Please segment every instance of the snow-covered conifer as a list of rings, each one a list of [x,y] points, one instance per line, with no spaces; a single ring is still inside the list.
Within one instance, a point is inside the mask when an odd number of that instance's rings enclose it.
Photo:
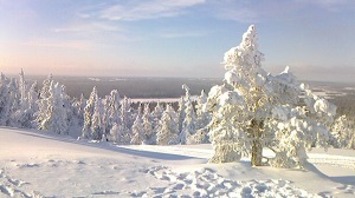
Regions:
[[[143,123],[144,139],[143,143],[146,144],[155,144],[156,138],[156,136],[153,130],[153,123],[152,125],[153,120],[151,117],[150,111],[149,108],[149,104],[145,104],[144,107],[144,109],[142,117]]]
[[[12,78],[7,85],[5,89],[4,101],[4,105],[1,113],[0,122],[1,125],[12,126],[17,126],[18,122],[16,118],[14,120],[14,115],[16,111],[20,109],[20,97],[18,84],[16,79]]]
[[[130,139],[129,134],[124,128],[121,123],[115,123],[112,127],[110,131],[110,136],[109,140],[116,143],[116,144],[121,145],[125,145],[130,143]]]
[[[84,94],[81,94],[79,99],[77,99],[75,98],[72,104],[73,108],[74,108],[73,112],[73,116],[75,116],[77,120],[77,125],[79,126],[83,126],[84,124],[84,111],[86,104],[86,100],[84,96]]]
[[[178,117],[178,131],[181,132],[183,127],[183,123],[185,119],[186,115],[185,108],[186,108],[185,106],[186,102],[185,100],[186,96],[184,97],[182,96],[179,101],[178,104],[178,111],[177,109]]]
[[[84,109],[84,123],[82,131],[82,135],[81,137],[89,139],[91,138],[91,133],[92,119],[93,113],[94,115],[95,103],[97,102],[98,98],[97,90],[96,87],[93,87],[93,89],[90,95],[88,101],[87,99],[86,105]]]
[[[329,127],[335,112],[335,107],[324,99],[316,97],[302,84],[298,83],[294,75],[290,72],[288,66],[281,74],[273,76],[264,71],[261,66],[263,55],[258,49],[256,28],[252,25],[244,35],[239,46],[233,47],[225,54],[224,61],[226,71],[223,85],[212,87],[208,97],[207,107],[213,112],[213,118],[208,127],[212,130],[209,134],[215,153],[211,161],[218,163],[238,160],[243,156],[251,156],[252,165],[263,165],[262,149],[267,147],[274,151],[276,158],[269,160],[271,165],[281,167],[300,167],[304,164],[306,157],[305,149],[315,145],[325,146],[329,136]]]
[[[139,145],[143,143],[144,139],[144,132],[142,116],[141,109],[141,105],[139,105],[138,112],[135,120],[133,125],[132,126],[132,137],[130,143],[132,144]]]
[[[156,143],[159,145],[165,145],[176,144],[179,142],[178,133],[177,115],[173,108],[169,105],[167,105],[166,109],[163,114],[158,127],[156,137],[157,138]]]
[[[96,140],[102,140],[104,133],[104,126],[102,120],[104,111],[103,106],[102,100],[100,98],[96,97],[95,105],[94,107],[94,111],[91,118],[91,133],[90,135],[91,139]]]
[[[355,149],[355,134],[354,129],[355,131],[355,125],[353,121],[349,119],[346,115],[342,115],[337,118],[334,122],[331,128],[331,131],[332,137],[330,140],[330,144],[336,148],[346,148]]]
[[[54,83],[54,81],[51,81],[48,92],[49,95],[48,98],[44,98],[41,104],[46,104],[40,107],[40,113],[43,117],[40,119],[38,119],[38,129],[52,131],[59,134],[68,134],[68,130],[67,109],[65,108],[64,101],[65,94],[64,89],[64,85],[60,85],[59,83]]]
[[[120,105],[121,99],[118,91],[116,90],[112,90],[108,99],[106,102],[105,109],[107,119],[105,119],[106,125],[105,134],[108,135],[108,134],[113,126],[113,125],[118,124],[122,124],[120,113]]]
[[[37,128],[41,128],[40,123],[41,123],[46,119],[47,119],[49,105],[48,103],[48,99],[50,96],[50,92],[49,92],[51,84],[52,84],[53,80],[53,76],[51,75],[50,75],[43,81],[42,86],[42,87],[39,94],[39,100],[37,100],[38,111],[35,114],[36,119],[35,120],[37,127]]]
[[[125,131],[128,131],[131,127],[131,109],[131,104],[129,98],[128,99],[125,95],[122,101],[121,108],[121,116],[122,126],[124,127]]]
[[[196,108],[197,124],[196,124],[197,129],[200,129],[205,127],[209,124],[211,120],[211,116],[209,112],[208,112],[206,108],[207,102],[207,96],[204,90],[202,90],[200,95],[198,98]]]
[[[27,84],[25,78],[25,76],[22,68],[21,71],[19,75],[19,87],[20,103],[21,109],[27,109]]]
[[[186,144],[191,135],[195,134],[196,130],[196,117],[190,94],[190,90],[188,86],[187,85],[183,85],[182,88],[185,89],[185,95],[184,102],[185,100],[184,109],[185,113],[183,114],[185,115],[184,118],[182,125],[182,127],[179,136],[181,145],[182,144]]]

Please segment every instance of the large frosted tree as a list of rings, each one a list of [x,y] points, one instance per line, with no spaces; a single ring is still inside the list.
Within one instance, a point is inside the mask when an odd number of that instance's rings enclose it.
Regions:
[[[316,97],[305,85],[299,83],[287,67],[281,74],[274,76],[270,75],[261,67],[264,56],[258,49],[256,28],[252,24],[244,34],[240,44],[225,53],[224,62],[226,71],[223,84],[212,87],[208,97],[208,109],[213,112],[213,117],[209,126],[210,130],[209,134],[215,153],[210,162],[219,163],[236,161],[245,156],[251,156],[251,163],[256,166],[261,165],[265,162],[278,167],[302,167],[307,157],[305,150],[313,146],[326,146],[329,136],[329,127],[335,113],[335,107],[324,99]],[[275,158],[266,160],[261,151],[267,147],[275,153]]]

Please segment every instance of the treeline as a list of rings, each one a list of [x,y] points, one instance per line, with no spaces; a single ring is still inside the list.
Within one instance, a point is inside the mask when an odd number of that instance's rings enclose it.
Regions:
[[[0,126],[7,126],[50,131],[60,134],[68,135],[79,134],[79,138],[96,141],[108,141],[123,145],[130,144],[149,144],[153,145],[190,144],[209,143],[208,133],[211,125],[212,115],[207,108],[209,99],[203,90],[198,98],[192,99],[188,85],[181,86],[185,93],[178,102],[149,103],[139,102],[133,103],[130,98],[120,95],[118,90],[113,90],[107,95],[103,97],[98,96],[97,90],[94,86],[88,99],[82,93],[80,98],[73,98],[67,94],[65,86],[53,80],[52,74],[39,85],[36,81],[32,83],[27,82],[22,69],[18,78],[8,78],[4,74],[0,74]],[[332,133],[328,143],[334,147],[341,148],[345,147],[355,149],[355,124],[353,112],[347,104],[348,108],[338,107],[338,116],[330,128]],[[350,98],[344,98],[334,103],[344,103],[349,104]]]
[[[96,87],[93,88],[89,98],[85,98],[82,93],[81,98],[72,98],[66,93],[65,86],[59,83],[54,81],[51,74],[39,86],[38,82],[28,83],[25,78],[24,72],[21,70],[18,78],[8,78],[3,74],[1,74],[0,81],[0,125],[7,126],[36,129],[46,131],[51,131],[60,134],[64,134],[77,133],[78,129],[82,132],[80,138],[98,141],[110,141],[120,144],[158,144],[162,145],[175,144],[184,144],[203,143],[208,142],[207,133],[207,126],[211,119],[210,113],[206,111],[207,96],[203,90],[200,95],[194,102],[191,97],[189,89],[186,85],[181,86],[185,91],[185,95],[180,98],[177,107],[169,103],[156,103],[155,105],[141,102],[132,103],[130,98],[122,97],[117,90],[112,90],[110,94],[102,98],[98,96]]]

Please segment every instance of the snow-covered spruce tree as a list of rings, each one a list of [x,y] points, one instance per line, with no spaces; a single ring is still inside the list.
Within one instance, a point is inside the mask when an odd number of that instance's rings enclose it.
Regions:
[[[153,111],[152,114],[152,126],[155,134],[158,129],[160,120],[161,120],[162,115],[164,111],[164,110],[161,103],[159,102],[157,102],[156,106],[155,106]]]
[[[21,109],[26,109],[27,107],[27,84],[25,78],[25,76],[22,68],[21,71],[19,75],[19,87],[20,103]]]
[[[38,112],[38,105],[37,101],[39,100],[39,90],[37,81],[36,81],[34,82],[33,82],[27,94],[27,102],[28,106],[27,107],[21,115],[21,118],[19,118],[20,123],[22,128],[33,128],[37,125],[33,123],[35,121],[36,117],[35,118],[35,113]]]
[[[7,98],[9,94],[8,90],[8,86],[9,80],[2,72],[0,75],[0,125],[5,125],[8,114],[7,110],[8,102]]]
[[[179,101],[178,106],[179,107],[177,111],[178,115],[178,121],[177,119],[178,125],[178,130],[180,134],[182,132],[183,124],[184,121],[186,116],[185,107],[186,109],[185,105],[186,103],[185,98],[186,100],[186,94],[184,97],[182,96]]]
[[[53,78],[52,74],[51,74],[43,81],[42,86],[42,87],[39,94],[39,98],[37,101],[38,110],[35,114],[36,119],[35,119],[34,123],[36,123],[37,128],[40,128],[40,123],[42,123],[46,118],[48,113],[48,109],[47,111],[49,105],[48,103],[48,99],[50,96],[50,92],[49,92],[51,84],[52,84]]]
[[[157,128],[156,141],[157,145],[167,145],[176,144],[179,142],[178,133],[177,115],[173,108],[169,105],[167,105],[166,109],[164,112]]]
[[[84,111],[86,104],[86,100],[84,96],[84,94],[81,94],[79,99],[75,98],[73,102],[72,101],[73,111],[73,116],[75,116],[77,120],[77,125],[79,126],[83,126],[84,124]]]
[[[129,133],[126,131],[125,130],[121,123],[115,123],[111,129],[110,132],[110,136],[109,140],[119,145],[126,145],[130,143],[130,140]]]
[[[195,127],[196,121],[196,117],[190,94],[190,90],[188,86],[184,84],[182,87],[185,91],[185,95],[184,102],[185,100],[184,109],[185,113],[184,114],[185,116],[182,125],[181,131],[179,135],[181,145],[182,144],[186,144],[193,134],[195,134],[196,130],[196,125]]]
[[[211,116],[210,112],[208,112],[206,108],[207,102],[207,96],[204,91],[203,89],[197,101],[196,110],[196,131],[188,140],[187,144],[198,144],[209,143],[208,134],[208,125],[211,121]]]
[[[84,109],[84,123],[81,137],[83,138],[90,139],[91,137],[92,115],[93,117],[96,101],[98,100],[98,96],[96,87],[93,87],[93,89],[90,95],[88,101],[87,99],[86,105]]]
[[[104,122],[106,123],[105,132],[105,136],[109,137],[108,136],[113,125],[122,123],[120,113],[120,105],[121,99],[118,91],[116,90],[112,90],[108,99],[105,104],[105,112],[106,118],[104,118]]]
[[[152,125],[153,120],[151,117],[149,106],[149,103],[148,103],[144,105],[144,109],[142,117],[143,123],[143,131],[144,137],[143,144],[148,144],[150,145],[155,144],[156,138],[156,136],[153,130],[153,123]]]
[[[251,156],[251,164],[257,166],[263,164],[262,150],[266,147],[275,152],[275,158],[268,161],[272,166],[283,167],[302,167],[307,157],[305,149],[316,145],[325,146],[329,137],[329,127],[335,112],[335,107],[323,99],[317,97],[305,86],[299,83],[293,75],[288,71],[288,67],[281,74],[274,76],[266,73],[260,66],[264,55],[258,50],[256,28],[252,25],[244,35],[239,46],[231,48],[225,55],[224,62],[226,71],[223,85],[212,87],[208,97],[208,107],[213,113],[213,117],[209,126],[210,130],[209,134],[215,153],[210,161],[216,163],[230,162],[238,160],[243,156]]]
[[[131,144],[140,145],[143,143],[144,139],[144,130],[143,126],[142,113],[141,114],[142,108],[141,109],[142,105],[143,104],[139,104],[138,110],[137,113],[136,118],[133,125],[132,126],[132,137],[130,142]]]
[[[112,125],[109,121],[109,112],[108,114],[109,107],[110,95],[106,95],[104,99],[102,101],[103,105],[102,120],[103,130],[102,141],[108,141],[111,127],[112,127]]]
[[[349,119],[346,115],[341,115],[343,116],[340,116],[336,119],[331,127],[331,131],[332,137],[330,140],[330,144],[336,148],[346,148],[355,149],[355,125],[353,121]]]
[[[37,82],[36,80],[30,87],[28,91],[27,93],[26,91],[26,98],[25,103],[19,104],[21,104],[19,109],[17,110],[13,116],[13,119],[17,122],[17,126],[19,127],[28,128],[32,128],[37,126],[37,125],[33,123],[36,118],[34,113],[38,112],[38,105],[37,103],[39,94]]]
[[[19,109],[20,111],[20,96],[18,82],[15,78],[12,78],[7,86],[7,94],[6,101],[4,109],[4,114],[2,114],[2,118],[4,119],[1,119],[3,125],[15,127],[19,126],[18,125],[18,121],[16,117],[16,113]]]
[[[196,125],[197,129],[200,129],[205,127],[210,123],[211,119],[210,111],[209,113],[206,108],[207,102],[207,96],[204,90],[202,90],[200,95],[197,101],[196,109],[197,123]]]
[[[90,136],[92,140],[96,140],[98,141],[102,140],[104,132],[104,125],[102,121],[104,110],[103,104],[101,99],[97,97],[95,103],[94,111],[91,120],[91,132]]]
[[[59,84],[60,83],[54,83],[54,81],[51,81],[48,92],[49,94],[48,98],[42,99],[46,101],[43,106],[40,106],[40,114],[44,116],[43,117],[38,123],[38,128],[39,130],[43,130],[52,131],[59,134],[68,134],[68,130],[67,109],[65,108],[64,101],[65,97],[64,86]]]
[[[130,113],[131,107],[131,103],[129,99],[125,95],[123,99],[121,102],[121,116],[122,126],[123,126],[125,131],[129,131],[131,127],[131,111]]]

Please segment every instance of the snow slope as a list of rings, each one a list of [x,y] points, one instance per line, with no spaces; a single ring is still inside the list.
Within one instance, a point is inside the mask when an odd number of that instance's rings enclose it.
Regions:
[[[355,151],[331,149],[327,154],[321,150],[315,150],[310,153],[309,163],[305,170],[276,169],[269,167],[251,167],[249,162],[246,158],[242,162],[218,165],[206,163],[212,152],[211,145],[167,146],[117,146],[106,143],[89,143],[84,140],[77,141],[69,137],[58,136],[53,134],[46,134],[34,131],[0,128],[0,197],[333,197],[355,197]]]

